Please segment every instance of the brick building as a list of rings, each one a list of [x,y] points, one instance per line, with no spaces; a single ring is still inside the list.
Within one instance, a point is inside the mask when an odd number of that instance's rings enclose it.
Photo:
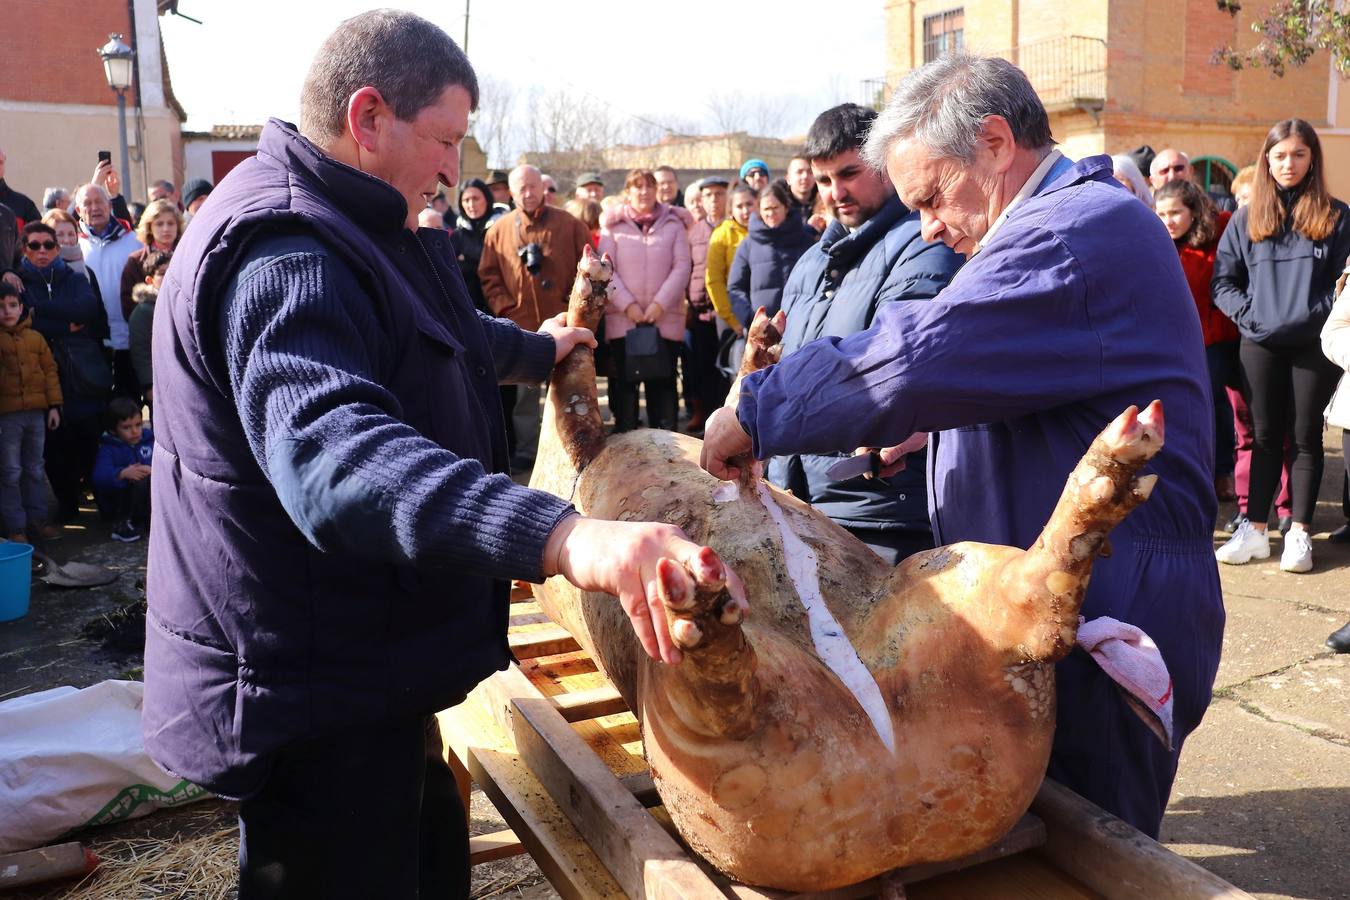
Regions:
[[[1322,140],[1332,192],[1350,199],[1350,84],[1342,84],[1323,53],[1279,79],[1262,70],[1238,72],[1208,62],[1214,49],[1223,44],[1251,47],[1257,41],[1249,26],[1270,4],[1246,2],[1236,18],[1218,10],[1212,0],[928,0],[884,0],[887,32],[886,85],[894,85],[904,73],[954,46],[1003,56],[1023,67],[1047,105],[1054,134],[1070,157],[1124,152],[1146,143],[1157,149],[1172,145],[1189,153],[1212,180],[1226,185],[1230,172],[1253,161],[1271,124],[1294,115],[1312,122]]]
[[[168,178],[181,185],[183,170],[180,127],[186,116],[172,94],[159,29],[157,0],[44,0],[40,3],[0,2],[0,146],[7,152],[6,182],[40,202],[45,186],[73,187],[90,179],[100,150],[110,150],[115,164],[120,166],[116,96],[108,86],[97,51],[114,31],[136,50],[136,81],[127,93],[127,122],[131,172],[122,173],[124,195],[143,202],[148,182]]]

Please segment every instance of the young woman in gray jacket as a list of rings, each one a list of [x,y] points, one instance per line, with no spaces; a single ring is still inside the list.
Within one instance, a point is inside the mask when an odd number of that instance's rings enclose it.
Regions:
[[[1313,128],[1300,118],[1278,122],[1269,132],[1257,163],[1251,203],[1235,214],[1217,249],[1213,280],[1213,301],[1241,331],[1240,360],[1255,431],[1248,503],[1248,519],[1216,553],[1219,562],[1236,565],[1270,556],[1266,519],[1279,482],[1284,436],[1292,431],[1298,453],[1292,470],[1293,526],[1284,537],[1281,570],[1307,573],[1313,566],[1309,529],[1323,472],[1322,415],[1342,371],[1324,356],[1318,338],[1333,303],[1335,282],[1350,254],[1350,208],[1327,193],[1320,142]]]

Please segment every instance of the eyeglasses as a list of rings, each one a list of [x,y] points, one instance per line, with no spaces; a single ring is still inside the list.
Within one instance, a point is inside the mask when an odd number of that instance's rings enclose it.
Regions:
[[[35,252],[41,250],[52,250],[57,248],[58,244],[54,241],[50,240],[44,241],[30,241],[25,244],[28,250]]]

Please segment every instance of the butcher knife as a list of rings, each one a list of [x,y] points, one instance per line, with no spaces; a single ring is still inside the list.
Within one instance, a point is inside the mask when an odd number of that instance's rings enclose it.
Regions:
[[[867,453],[844,458],[833,464],[825,471],[830,480],[839,481],[846,480],[871,473],[874,477],[879,475],[881,464],[879,451],[873,449]]]

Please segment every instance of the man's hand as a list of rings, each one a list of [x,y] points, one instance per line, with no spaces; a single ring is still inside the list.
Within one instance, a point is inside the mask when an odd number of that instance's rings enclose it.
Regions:
[[[120,196],[120,179],[110,160],[100,160],[95,169],[91,182],[104,188],[108,194],[110,198]]]
[[[659,303],[653,302],[645,309],[644,322],[651,324],[656,324],[660,319],[663,313],[663,308]]]
[[[906,469],[906,455],[926,446],[928,439],[928,432],[916,432],[900,444],[884,448],[857,448],[854,455],[860,455],[868,453],[875,449],[878,450],[881,465],[876,477],[881,478],[886,478]],[[874,477],[869,473],[863,477],[870,478]]]
[[[625,314],[630,321],[634,324],[642,324],[646,323],[645,312],[636,301],[625,308]]]
[[[722,480],[735,480],[741,477],[747,466],[752,473],[758,470],[758,463],[751,458],[752,440],[739,423],[734,408],[724,407],[717,410],[706,420],[700,464],[709,473]]]
[[[674,664],[681,660],[681,653],[670,638],[668,618],[657,589],[657,563],[664,558],[692,568],[702,547],[689,540],[678,527],[660,523],[608,521],[573,515],[561,522],[550,536],[545,549],[545,574],[558,574],[581,589],[607,593],[618,597],[643,648],[652,658]],[[743,608],[747,607],[743,586],[730,569],[725,569],[729,593]]]
[[[555,365],[559,364],[578,344],[596,348],[598,343],[590,329],[566,325],[567,313],[563,312],[543,322],[538,333],[549,334],[555,341]]]
[[[126,467],[118,473],[118,478],[125,481],[132,482],[137,482],[151,475],[151,467],[143,464],[134,464]]]
[[[48,431],[54,431],[59,427],[61,419],[60,411],[56,409],[52,409],[48,411],[46,422]]]

